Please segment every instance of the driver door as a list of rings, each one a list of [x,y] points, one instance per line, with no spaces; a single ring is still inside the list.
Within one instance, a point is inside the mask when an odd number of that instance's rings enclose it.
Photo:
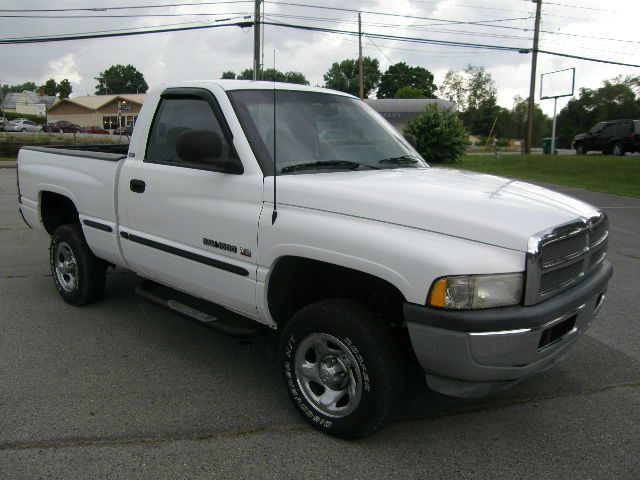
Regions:
[[[262,198],[262,183],[259,177],[251,175],[223,173],[205,162],[200,163],[183,157],[176,148],[182,134],[193,130],[208,131],[220,138],[220,155],[226,160],[239,163],[230,131],[214,95],[206,89],[177,89],[173,88],[163,93],[151,127],[144,159],[124,162],[121,185],[126,189],[126,214],[121,235],[124,255],[131,268],[141,275],[214,302],[251,317],[256,317],[255,293],[256,283],[257,228]]]

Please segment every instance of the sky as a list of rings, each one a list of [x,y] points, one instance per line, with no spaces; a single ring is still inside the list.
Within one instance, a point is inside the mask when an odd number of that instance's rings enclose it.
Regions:
[[[151,88],[181,80],[216,79],[226,70],[238,71],[252,66],[253,46],[253,28],[231,27],[126,37],[19,45],[0,45],[0,82],[11,84],[33,81],[39,84],[50,78],[71,80],[74,96],[94,93],[97,74],[114,64],[132,64],[143,73]],[[284,0],[278,3],[267,1],[264,6],[266,21],[290,23],[357,32],[357,13],[332,8],[362,11],[363,32],[368,33],[524,48],[532,47],[535,5],[531,0],[350,0]],[[67,0],[56,2],[48,0],[3,0],[0,4],[0,39],[78,33],[108,30],[142,29],[160,26],[191,26],[216,24],[253,18],[253,1],[159,0]],[[640,0],[611,0],[607,2],[592,0],[543,0],[540,49],[544,50],[640,65],[640,38],[636,34],[640,8]],[[363,54],[379,58],[382,72],[391,64],[402,62],[430,69],[438,86],[449,69],[461,70],[470,64],[485,67],[492,75],[498,87],[498,104],[510,108],[516,95],[528,97],[532,55],[515,52],[421,44],[363,37]],[[264,30],[265,68],[273,67],[273,52],[278,70],[303,72],[312,85],[323,85],[323,75],[335,61],[358,56],[357,37],[265,25]],[[576,68],[575,88],[597,88],[606,80],[619,75],[640,74],[639,68],[617,66],[540,54],[538,58],[538,86],[540,74],[567,68]],[[103,9],[111,7],[138,7],[187,3],[194,4],[173,7],[64,12],[8,12],[17,9]],[[553,113],[553,100],[543,100],[539,103],[547,114]],[[567,97],[558,100],[558,111],[568,101]],[[296,6],[291,3],[329,7],[315,8]],[[30,18],[15,18],[7,15],[24,15]],[[37,18],[46,15],[67,18]],[[538,87],[535,101],[540,101]],[[89,18],[68,18],[73,15]]]

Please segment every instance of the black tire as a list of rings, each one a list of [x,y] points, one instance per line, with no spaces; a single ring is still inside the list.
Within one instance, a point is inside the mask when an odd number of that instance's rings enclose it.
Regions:
[[[107,264],[93,255],[87,244],[79,224],[58,226],[51,238],[50,251],[50,264],[55,285],[63,299],[69,304],[77,306],[86,305],[99,299],[104,291]],[[64,257],[67,252],[71,252],[71,257]]]
[[[625,152],[623,144],[620,142],[616,142],[612,145],[611,150],[612,154],[618,156],[624,156]]]
[[[583,155],[587,153],[586,151],[583,143],[577,143],[575,146],[576,154],[579,155]]]
[[[64,133],[64,131],[61,127],[61,129],[59,129],[59,133],[62,134]]]
[[[295,407],[307,422],[320,431],[342,438],[355,438],[367,436],[382,428],[391,415],[403,378],[398,345],[388,326],[370,309],[354,301],[345,299],[328,299],[311,304],[298,311],[284,328],[280,342],[280,360],[288,393]],[[324,410],[311,401],[327,394],[336,395],[342,391],[340,399]],[[303,364],[316,369],[316,379],[324,379],[319,383],[300,373]],[[319,337],[321,342],[325,342],[330,350],[320,353],[312,346]],[[347,383],[335,388],[328,387],[337,378]],[[334,414],[325,411],[334,408]]]
[[[26,133],[27,131],[26,127],[25,129],[24,127],[21,131],[22,133]]]

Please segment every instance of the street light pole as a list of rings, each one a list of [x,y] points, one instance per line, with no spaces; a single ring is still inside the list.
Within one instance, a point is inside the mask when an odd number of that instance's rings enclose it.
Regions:
[[[536,11],[534,35],[532,54],[532,59],[530,87],[528,103],[527,126],[525,141],[525,154],[531,154],[531,147],[533,123],[535,103],[535,90],[536,76],[537,60],[539,37],[540,23],[542,0],[533,0],[536,4]]]

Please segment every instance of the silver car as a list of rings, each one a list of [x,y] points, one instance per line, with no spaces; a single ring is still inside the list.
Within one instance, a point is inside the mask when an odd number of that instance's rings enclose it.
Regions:
[[[9,122],[5,126],[5,131],[20,132],[37,132],[41,130],[41,126],[40,126],[29,120],[25,119],[16,119]]]

